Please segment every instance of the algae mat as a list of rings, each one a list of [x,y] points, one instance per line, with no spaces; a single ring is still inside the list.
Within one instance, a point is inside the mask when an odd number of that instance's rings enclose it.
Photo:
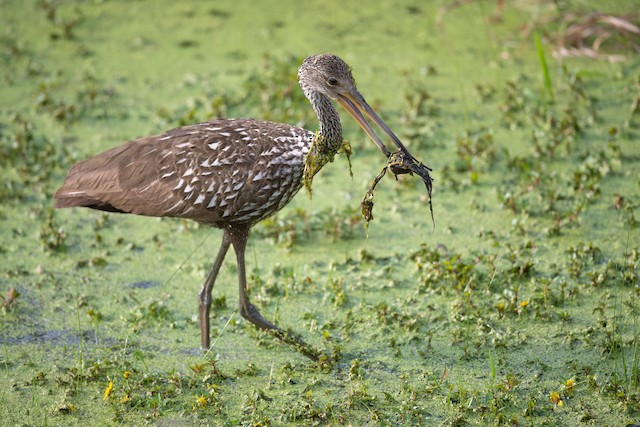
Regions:
[[[0,255],[0,415],[5,425],[453,425],[476,424],[545,425],[626,425],[640,422],[638,330],[638,203],[640,199],[640,63],[633,2],[385,2],[328,2],[3,1],[1,7],[0,126]],[[353,148],[353,179],[342,155],[315,177],[313,199],[301,192],[288,208],[254,228],[247,254],[252,299],[266,317],[297,332],[335,360],[318,366],[238,317],[235,263],[229,256],[214,291],[213,348],[204,356],[199,349],[196,295],[216,253],[221,233],[185,221],[142,218],[80,210],[52,211],[52,195],[73,162],[133,138],[214,117],[255,117],[297,124],[316,130],[315,117],[296,84],[296,69],[303,57],[317,52],[334,52],[351,64],[362,93],[417,157],[434,168],[434,228],[420,179],[386,177],[376,186],[374,220],[365,229],[358,203],[385,162],[360,129],[345,118],[345,133]]]

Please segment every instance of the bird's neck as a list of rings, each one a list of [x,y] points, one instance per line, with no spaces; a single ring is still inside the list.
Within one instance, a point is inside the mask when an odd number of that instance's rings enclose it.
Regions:
[[[340,118],[334,106],[329,98],[322,94],[317,92],[313,92],[309,93],[305,91],[306,95],[313,107],[318,118],[320,129],[311,143],[309,150],[305,157],[302,183],[307,189],[311,196],[311,186],[313,178],[325,164],[333,161],[334,157],[337,153],[344,145],[342,134],[342,128]]]
[[[319,131],[324,147],[327,151],[332,151],[334,155],[342,145],[343,141],[341,121],[339,115],[330,99],[326,96],[318,92],[313,92],[307,95],[317,116],[319,123]]]

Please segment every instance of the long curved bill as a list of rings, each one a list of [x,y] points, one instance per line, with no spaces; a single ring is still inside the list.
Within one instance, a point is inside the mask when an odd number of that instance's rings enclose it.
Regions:
[[[387,134],[397,147],[405,153],[408,153],[405,147],[399,139],[383,121],[373,110],[359,93],[351,93],[341,94],[335,99],[354,119],[373,141],[380,148],[388,159],[391,154],[390,150],[383,143],[374,131],[369,123],[365,118],[364,114],[374,123]]]

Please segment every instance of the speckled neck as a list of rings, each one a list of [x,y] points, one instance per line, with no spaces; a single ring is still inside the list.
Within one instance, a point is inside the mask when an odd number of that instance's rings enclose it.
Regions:
[[[319,133],[322,137],[322,151],[327,150],[322,154],[329,154],[329,151],[336,152],[341,146],[343,141],[342,128],[340,117],[336,109],[330,99],[325,95],[316,91],[310,91],[303,87],[306,96],[309,100],[317,116],[319,124]]]

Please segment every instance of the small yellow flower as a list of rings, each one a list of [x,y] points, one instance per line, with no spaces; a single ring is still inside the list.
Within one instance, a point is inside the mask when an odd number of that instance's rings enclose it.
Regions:
[[[520,303],[520,307],[523,308],[527,307],[529,303],[528,301],[521,301]]]
[[[573,392],[575,384],[575,380],[573,379],[568,379],[565,383],[564,385],[567,392],[571,395]]]
[[[110,396],[112,392],[114,386],[113,381],[109,381],[109,383],[104,392],[104,395],[103,400],[107,400]]]
[[[203,408],[204,408],[207,406],[207,402],[206,398],[202,395],[196,398],[197,403]]]
[[[550,393],[550,401],[554,404],[560,407],[562,407],[564,404],[562,400],[561,401],[561,396],[559,392],[555,391],[554,391]]]
[[[121,404],[125,404],[129,402],[131,399],[129,395],[128,394],[124,396],[120,401]]]
[[[123,373],[123,377],[126,379],[130,378],[131,374],[131,372],[129,371],[124,371]]]

